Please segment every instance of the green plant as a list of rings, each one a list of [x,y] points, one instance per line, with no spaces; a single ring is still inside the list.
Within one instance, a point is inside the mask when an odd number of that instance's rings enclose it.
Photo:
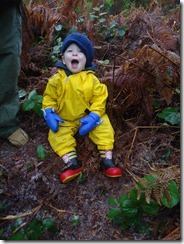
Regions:
[[[37,150],[37,155],[38,159],[43,159],[49,156],[49,155],[46,151],[42,145],[38,145]]]
[[[90,18],[93,24],[95,30],[100,37],[103,38],[105,37],[107,41],[111,41],[114,37],[115,35],[121,37],[125,34],[126,30],[128,30],[128,27],[124,25],[123,26],[119,26],[118,22],[112,21],[109,23],[108,12],[104,11],[104,4],[103,4],[98,7],[96,7],[92,8],[92,11],[90,11]]]
[[[62,42],[62,27],[63,29],[62,25],[58,24],[60,25],[56,25],[55,28],[55,29],[57,33],[54,37],[52,44],[53,46],[51,52],[51,57],[53,61],[54,62],[58,61],[59,57],[60,57]]]
[[[75,225],[79,224],[79,215],[74,215],[73,218],[72,222],[71,220],[72,225],[77,226]]]
[[[110,198],[107,202],[111,205],[115,205],[115,208],[110,209],[107,215],[108,218],[110,218],[123,229],[134,227],[138,231],[146,231],[145,225],[143,225],[142,221],[144,214],[153,215],[158,213],[161,207],[172,208],[177,205],[180,201],[179,182],[180,182],[179,177],[180,175],[179,168],[175,166],[161,169],[152,168],[151,173],[139,179],[134,177],[136,188],[131,190],[129,195],[126,194],[121,196],[117,200],[114,198]]]
[[[168,107],[167,107],[157,114],[157,117],[163,119],[167,122],[168,122],[173,125],[179,125],[180,123],[180,114],[177,110],[176,108]]]
[[[84,176],[82,172],[81,172],[78,177],[78,181],[79,183],[83,183],[86,182],[87,178]]]
[[[138,193],[137,189],[132,189],[129,195],[125,194],[120,196],[118,199],[113,198],[115,197],[109,199],[108,202],[109,205],[112,205],[116,206],[109,210],[108,215],[107,213],[107,218],[111,218],[121,229],[127,229],[131,227],[135,228],[136,231],[140,232],[144,232],[149,231],[148,227],[142,223],[143,214],[146,214],[153,215],[159,212],[160,207],[157,202],[152,199],[151,200],[149,204],[146,201],[143,195],[143,194],[138,199]]]
[[[37,115],[41,116],[42,114],[41,107],[42,109],[42,103],[43,97],[42,95],[38,95],[36,91],[37,90],[32,90],[29,94],[27,100],[24,101],[22,105],[22,110],[25,111],[34,111]]]
[[[47,231],[54,233],[58,232],[57,231],[57,227],[56,226],[53,218],[45,218],[42,220],[34,219],[30,224],[22,228],[18,231],[17,231],[8,238],[8,240],[39,240],[40,235]],[[16,226],[14,226],[12,227],[12,231],[15,231],[22,223],[22,219],[18,219],[17,222]]]

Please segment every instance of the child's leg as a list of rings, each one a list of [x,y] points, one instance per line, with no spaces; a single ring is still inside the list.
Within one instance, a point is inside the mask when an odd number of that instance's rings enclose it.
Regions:
[[[114,146],[114,130],[107,115],[106,114],[100,118],[104,121],[103,122],[93,130],[89,133],[89,138],[96,144],[100,154],[101,158],[100,166],[104,174],[110,177],[119,177],[123,174],[122,173],[121,169],[116,166],[113,162],[112,157],[112,150]]]
[[[82,166],[81,162],[77,159],[76,148],[76,141],[74,137],[78,129],[79,123],[71,122],[66,122],[66,121],[62,124],[61,124],[57,133],[53,133],[50,129],[48,139],[51,146],[56,153],[57,154],[62,158],[65,164],[65,166],[62,171],[60,178],[63,183],[67,182],[72,179],[79,175],[82,170]]]
[[[101,118],[103,121],[100,125],[93,129],[89,134],[89,138],[96,144],[99,151],[102,150],[112,150],[114,147],[114,130],[107,115],[106,114],[101,117]]]
[[[72,151],[76,151],[76,141],[74,137],[74,136],[78,129],[78,125],[73,122],[69,122],[65,121],[64,123],[60,124],[59,129],[57,133],[52,132],[51,130],[49,131],[48,140],[52,148],[55,152],[57,154],[61,157],[65,154]]]

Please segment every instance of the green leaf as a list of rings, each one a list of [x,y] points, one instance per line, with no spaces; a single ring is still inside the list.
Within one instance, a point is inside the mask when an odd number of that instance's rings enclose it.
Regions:
[[[117,22],[112,21],[110,24],[109,28],[113,28],[117,26]]]
[[[44,226],[44,229],[48,230],[49,229],[54,226],[54,219],[52,218],[45,218],[45,220],[44,218],[42,222]]]
[[[155,183],[157,181],[155,177],[152,175],[147,175],[144,177],[147,181]]]
[[[169,208],[171,208],[178,204],[180,201],[180,195],[177,184],[176,183],[174,180],[172,180],[169,182],[168,191],[170,195],[170,202],[167,198],[165,193],[164,193],[162,198],[161,199],[161,203],[165,206]]]
[[[34,221],[33,219],[33,221],[28,228],[28,230],[24,232],[27,233],[28,237],[28,239],[33,240],[38,240],[39,237],[43,231],[42,225],[41,221],[36,220]]]
[[[122,30],[118,30],[118,33],[121,38],[125,33],[125,30],[121,29]]]
[[[96,11],[100,11],[100,8],[98,7],[94,7],[93,10]]]
[[[43,146],[39,145],[37,148],[37,157],[40,159],[44,159],[46,155],[46,152]]]
[[[100,15],[98,16],[102,16],[107,15],[107,12],[103,12],[98,14]]]
[[[25,236],[25,234],[20,232],[18,232],[14,234],[9,237],[8,240],[24,240]]]
[[[175,108],[169,107],[168,107],[164,109],[159,113],[156,115],[160,118],[164,118],[163,119],[171,113],[173,112],[177,112]]]
[[[73,219],[71,222],[73,225],[77,225],[79,222],[79,215],[75,215],[74,214]]]
[[[27,92],[23,90],[19,90],[19,97],[20,99],[26,96]]]
[[[147,181],[147,188],[152,189],[154,188],[155,184],[153,183],[156,183],[157,179],[151,175],[147,175],[144,177]]]
[[[42,105],[40,104],[36,104],[34,108],[34,112],[35,111],[37,115],[41,117],[43,113],[42,112],[41,107],[42,109]]]
[[[126,216],[131,217],[135,216],[138,212],[138,205],[137,205],[134,203],[129,199],[126,200],[124,200],[122,205],[121,203],[121,210]]]
[[[38,103],[42,104],[43,96],[41,95],[37,95],[36,98],[37,103]]]
[[[112,197],[108,199],[108,204],[111,205],[116,205],[117,203],[116,199],[113,197]]]
[[[123,30],[127,31],[129,29],[128,26],[124,25],[122,26]]]
[[[180,122],[180,113],[178,112],[173,112],[169,114],[165,119],[165,120],[173,125],[178,125]]]
[[[106,20],[105,18],[101,18],[99,21],[99,23],[103,23],[107,21]]]
[[[163,108],[162,112],[158,113],[157,116],[157,117],[161,118],[170,123],[173,125],[176,125],[180,123],[180,114],[176,109],[171,107],[168,107],[164,109]]]
[[[125,195],[121,195],[118,200],[118,203],[121,205],[119,206],[123,205],[123,202],[128,199],[129,199],[128,195],[124,194]]]
[[[57,45],[53,47],[53,53],[57,53],[60,52],[60,47],[61,46]]]
[[[108,65],[109,64],[109,60],[107,59],[102,62],[106,65]]]
[[[29,111],[34,109],[35,105],[35,101],[33,101],[29,99],[25,101],[22,106],[23,111]]]
[[[61,31],[62,29],[62,25],[58,24],[60,25],[56,25],[55,28],[56,31]]]
[[[130,199],[132,203],[137,204],[139,203],[139,200],[137,198],[137,191],[138,193],[137,189],[132,189],[130,192]]]
[[[142,208],[144,213],[152,215],[157,214],[160,208],[160,207],[157,202],[152,199],[151,199],[149,204],[147,203],[145,199],[144,200],[141,205]]]
[[[119,208],[112,208],[114,209],[110,209],[107,215],[108,218],[114,218],[115,216],[119,216],[120,215],[120,211]]]
[[[35,98],[37,94],[36,90],[32,90],[29,94],[28,99],[34,99]]]
[[[60,37],[58,38],[56,39],[58,40],[56,40],[59,46],[60,45],[61,47],[62,39],[61,37]]]

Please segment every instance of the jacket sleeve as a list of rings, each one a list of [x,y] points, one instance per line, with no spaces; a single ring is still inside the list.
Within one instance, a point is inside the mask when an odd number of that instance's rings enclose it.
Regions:
[[[44,109],[49,108],[53,108],[57,111],[58,106],[57,99],[57,82],[58,78],[59,78],[57,74],[53,76],[52,76],[49,80],[47,84],[46,88],[43,95],[42,108]]]
[[[93,92],[92,97],[90,101],[90,111],[93,112],[97,113],[100,117],[101,116],[105,113],[106,109],[106,105],[108,94],[107,86],[106,85],[101,83],[95,75],[94,77],[94,81]]]

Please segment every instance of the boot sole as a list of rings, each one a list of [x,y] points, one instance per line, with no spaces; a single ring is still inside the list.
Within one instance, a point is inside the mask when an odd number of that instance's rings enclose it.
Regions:
[[[71,170],[71,169],[66,171],[60,175],[60,179],[62,183],[66,183],[70,181],[79,175],[82,171],[82,167],[80,168],[79,168],[75,170]]]
[[[120,168],[109,168],[106,170],[101,171],[104,172],[102,173],[109,177],[113,178],[117,177],[121,177],[122,176],[122,172]]]

